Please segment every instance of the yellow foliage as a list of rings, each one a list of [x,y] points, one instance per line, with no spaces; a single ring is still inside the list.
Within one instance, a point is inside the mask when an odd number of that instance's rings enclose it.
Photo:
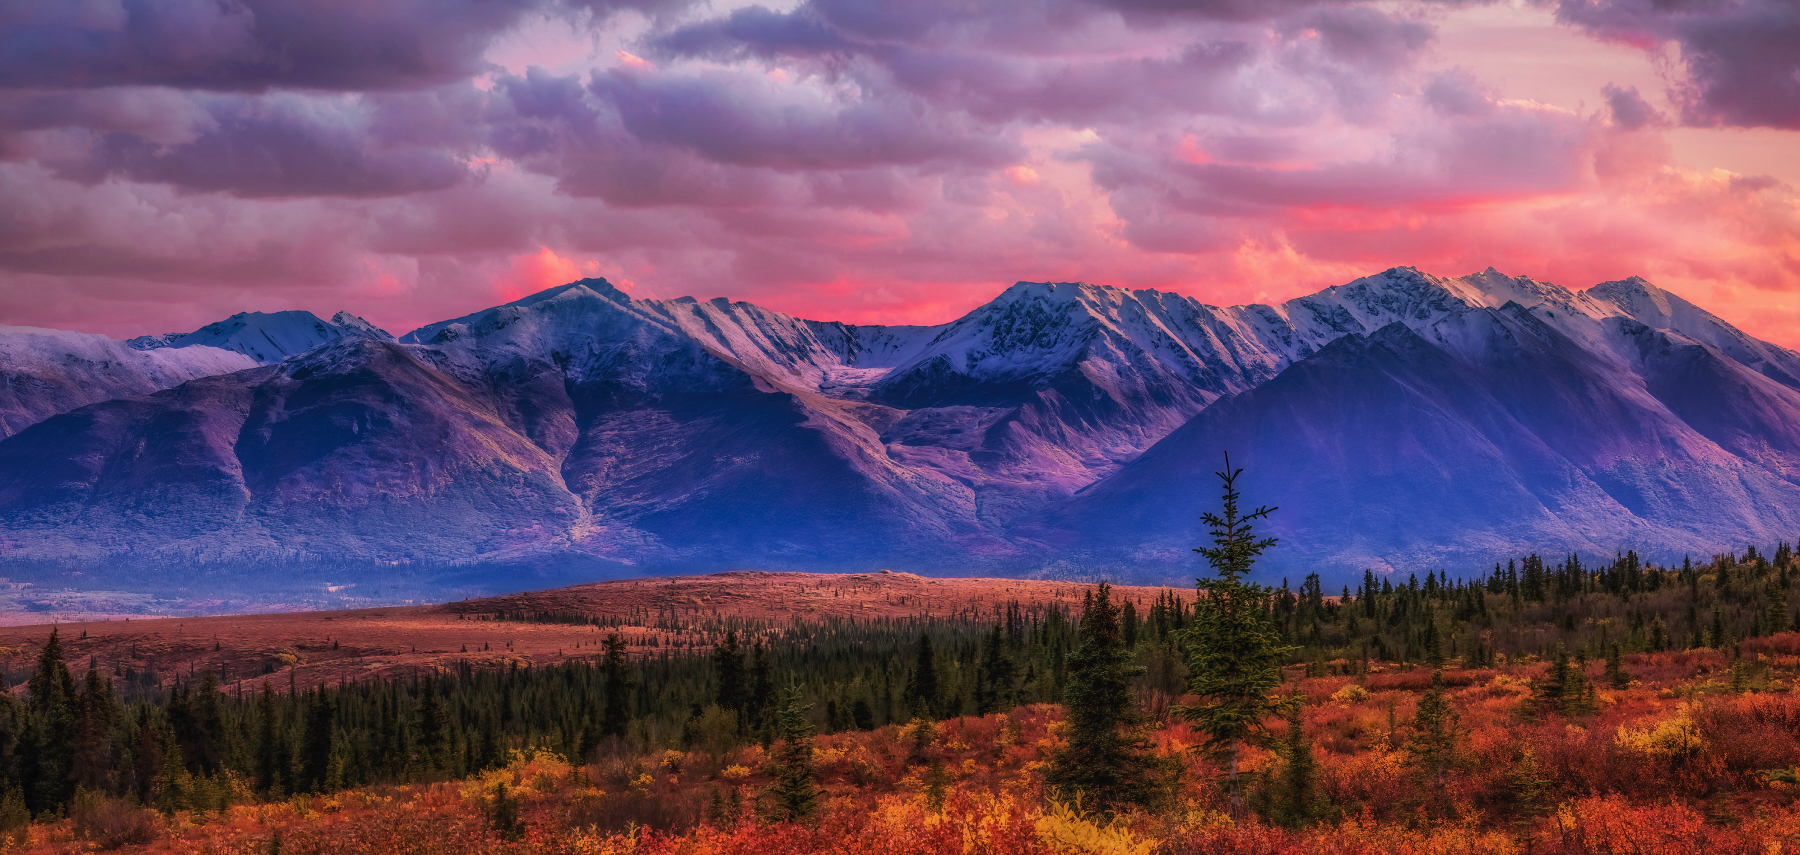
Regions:
[[[1704,747],[1704,740],[1691,717],[1692,707],[1684,702],[1678,708],[1678,714],[1673,718],[1662,721],[1642,730],[1620,726],[1615,736],[1615,742],[1620,746],[1648,756],[1672,759],[1694,755]]]
[[[557,780],[569,778],[572,768],[568,762],[555,753],[539,750],[527,752],[514,749],[506,766],[486,771],[477,776],[465,779],[458,788],[464,799],[487,798],[497,784],[504,783],[518,796],[549,792],[555,788]]]
[[[1489,688],[1504,690],[1512,694],[1528,694],[1532,690],[1529,681],[1521,679],[1505,674],[1497,674],[1488,684]]]
[[[1176,826],[1186,832],[1201,832],[1228,827],[1234,824],[1228,814],[1220,811],[1206,809],[1186,810],[1176,822]]]
[[[1361,703],[1368,700],[1371,695],[1365,687],[1354,683],[1343,686],[1330,697],[1334,701],[1347,704]]]
[[[1150,855],[1159,842],[1154,839],[1139,839],[1127,828],[1116,819],[1104,824],[1098,824],[1083,817],[1070,807],[1059,802],[1052,802],[1050,811],[1036,820],[1036,830],[1039,840],[1054,850],[1065,855]]]
[[[750,776],[751,771],[748,767],[741,765],[733,764],[725,768],[719,773],[720,777],[730,781],[739,781]]]

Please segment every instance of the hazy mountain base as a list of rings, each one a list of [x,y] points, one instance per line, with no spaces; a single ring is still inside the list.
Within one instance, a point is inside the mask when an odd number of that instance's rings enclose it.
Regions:
[[[523,562],[463,565],[289,558],[246,561],[189,560],[19,561],[0,563],[0,624],[29,624],[129,616],[168,616],[338,609],[437,602],[646,575],[642,570],[574,554]]]
[[[223,561],[196,557],[148,559],[124,556],[98,561],[60,560],[20,560],[0,562],[0,625],[18,625],[131,616],[173,616],[340,609],[441,602],[542,590],[595,582],[651,577],[691,576],[747,570],[819,572],[815,566],[752,566],[714,562],[626,564],[577,553],[531,557],[507,562],[430,562],[331,560],[291,557]],[[1202,569],[1168,575],[1066,560],[1054,562],[1024,562],[998,567],[985,564],[927,575],[948,578],[987,574],[1022,580],[1111,581],[1124,584],[1189,587]],[[870,562],[839,566],[827,572],[854,574],[890,569]]]

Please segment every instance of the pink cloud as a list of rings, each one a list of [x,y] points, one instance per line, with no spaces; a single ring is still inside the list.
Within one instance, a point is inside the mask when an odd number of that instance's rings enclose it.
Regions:
[[[1686,295],[1756,334],[1799,347],[1800,234],[1794,189],[1778,180],[1718,171],[1671,154],[1674,123],[1780,125],[1779,107],[1745,70],[1787,68],[1781,49],[1744,34],[1745,53],[1715,67],[1687,64],[1672,98],[1643,83],[1643,68],[1594,69],[1587,102],[1548,105],[1508,89],[1487,58],[1460,67],[1434,51],[1454,4],[1400,10],[1363,3],[852,3],[812,0],[784,13],[757,7],[663,17],[654,3],[626,29],[603,7],[525,1],[477,9],[453,5],[428,27],[406,29],[407,3],[359,18],[367,29],[332,47],[316,37],[336,23],[301,9],[283,32],[264,33],[205,4],[168,6],[171,45],[219,35],[174,58],[133,26],[32,15],[33,57],[86,32],[90,46],[0,91],[0,320],[129,335],[191,328],[243,309],[351,310],[397,333],[582,276],[605,276],[638,297],[725,296],[808,317],[867,323],[943,323],[1019,280],[1074,280],[1179,291],[1216,303],[1281,300],[1401,263],[1451,275],[1493,266],[1578,287],[1637,273]],[[1726,44],[1761,5],[1671,14],[1611,0],[1561,8],[1569,34],[1699,48]],[[558,15],[593,32],[597,67],[575,72],[562,45],[556,73],[533,67],[517,26],[530,15]],[[302,63],[338,56],[337,68],[270,65],[256,46],[287,46]],[[1518,27],[1555,25],[1520,12]],[[506,67],[483,57],[502,44]]]

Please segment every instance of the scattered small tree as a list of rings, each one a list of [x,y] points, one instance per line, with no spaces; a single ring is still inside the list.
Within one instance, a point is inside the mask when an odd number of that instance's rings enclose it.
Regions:
[[[1551,654],[1551,668],[1536,688],[1532,703],[1539,715],[1548,714],[1578,715],[1590,712],[1596,707],[1594,688],[1579,666],[1571,662],[1568,651],[1559,643]]]
[[[1292,828],[1304,827],[1329,818],[1333,811],[1330,801],[1321,790],[1319,779],[1319,765],[1312,749],[1311,741],[1305,734],[1302,717],[1303,704],[1298,696],[1289,697],[1285,718],[1287,730],[1276,749],[1282,761],[1280,773],[1272,783],[1267,812],[1270,819],[1279,824]]]
[[[1214,546],[1195,548],[1214,569],[1214,576],[1198,580],[1200,595],[1186,636],[1190,671],[1189,688],[1200,703],[1175,710],[1206,736],[1206,747],[1225,756],[1227,794],[1234,820],[1244,817],[1244,799],[1240,779],[1241,751],[1246,742],[1260,743],[1266,739],[1265,717],[1283,709],[1287,704],[1271,695],[1280,682],[1280,666],[1292,648],[1282,644],[1279,630],[1272,624],[1265,607],[1270,594],[1266,588],[1246,580],[1256,558],[1277,542],[1275,538],[1256,538],[1252,522],[1265,518],[1277,508],[1263,506],[1240,516],[1235,482],[1242,470],[1231,469],[1227,454],[1224,470],[1217,473],[1223,483],[1223,517],[1208,511],[1201,518],[1210,528]]]
[[[498,782],[487,806],[486,814],[491,828],[505,840],[515,841],[523,839],[525,828],[520,812],[520,805],[517,796],[511,794],[504,782]]]
[[[1622,647],[1619,643],[1615,642],[1610,646],[1606,660],[1606,676],[1613,689],[1623,689],[1629,687],[1632,680],[1631,675],[1624,670],[1622,662]]]

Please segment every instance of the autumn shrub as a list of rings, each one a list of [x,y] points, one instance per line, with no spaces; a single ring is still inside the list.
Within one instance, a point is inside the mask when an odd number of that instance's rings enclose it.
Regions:
[[[1613,795],[1564,803],[1549,820],[1555,828],[1545,828],[1546,845],[1537,851],[1567,855],[1599,855],[1603,853],[1770,853],[1793,851],[1782,846],[1781,837],[1791,837],[1792,829],[1771,827],[1758,822],[1728,825],[1709,820],[1705,813],[1685,803],[1665,801],[1639,804]]]
[[[1511,835],[1497,831],[1455,825],[1414,828],[1380,820],[1370,814],[1335,825],[1295,831],[1254,824],[1204,822],[1180,827],[1155,849],[1155,855],[1314,855],[1321,852],[1336,855],[1514,855],[1523,851]]]
[[[1702,741],[1718,779],[1710,782],[1714,787],[1754,785],[1760,772],[1771,769],[1792,767],[1800,763],[1800,739],[1796,738],[1795,724],[1800,723],[1800,705],[1785,698],[1730,699],[1706,704],[1692,715],[1695,729]]]
[[[622,832],[634,828],[645,828],[672,833],[686,832],[705,820],[708,803],[712,790],[693,787],[670,793],[633,791],[607,792],[588,790],[573,794],[564,805],[563,818],[568,828],[593,830],[604,833]]]
[[[1434,673],[1432,669],[1421,667],[1406,671],[1390,671],[1369,675],[1364,684],[1370,692],[1399,691],[1421,695],[1431,684]],[[1446,687],[1458,688],[1486,683],[1494,677],[1495,672],[1487,669],[1447,670],[1443,676]]]
[[[948,794],[943,813],[929,813],[917,801],[889,798],[876,801],[858,800],[836,803],[822,813],[816,824],[772,823],[743,823],[730,827],[702,826],[680,839],[653,835],[630,850],[640,855],[703,853],[710,855],[783,855],[805,853],[823,855],[941,855],[945,853],[979,853],[983,855],[1061,855],[1039,839],[1036,824],[1039,813],[1022,798],[971,793],[957,788]]]
[[[106,796],[83,790],[77,793],[69,808],[69,817],[73,834],[78,839],[89,842],[103,850],[116,849],[129,844],[144,844],[156,839],[159,833],[159,823],[154,811],[131,805],[123,799]]]

